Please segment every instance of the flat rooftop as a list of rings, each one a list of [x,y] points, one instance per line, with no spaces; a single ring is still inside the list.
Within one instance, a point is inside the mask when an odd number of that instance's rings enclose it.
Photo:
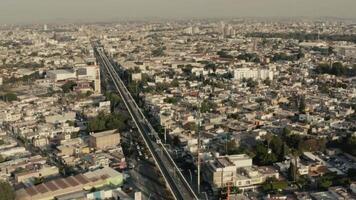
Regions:
[[[94,137],[101,137],[115,134],[119,134],[116,129],[115,130],[111,130],[105,131],[94,133],[90,136]]]

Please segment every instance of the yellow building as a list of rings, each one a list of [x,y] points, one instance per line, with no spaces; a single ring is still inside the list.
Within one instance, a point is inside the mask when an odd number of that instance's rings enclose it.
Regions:
[[[96,133],[92,133],[89,138],[89,145],[90,147],[98,150],[99,149],[105,149],[114,147],[120,144],[120,134],[115,130],[108,130],[110,131],[105,131]]]

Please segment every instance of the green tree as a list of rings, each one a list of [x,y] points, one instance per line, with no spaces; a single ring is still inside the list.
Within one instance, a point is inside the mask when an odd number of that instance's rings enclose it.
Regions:
[[[248,153],[246,148],[243,147],[238,145],[235,140],[231,140],[227,142],[226,146],[227,150],[227,154],[230,155],[239,154]]]
[[[298,179],[299,174],[298,173],[297,161],[297,157],[296,155],[292,153],[292,155],[290,161],[290,165],[288,171],[288,173],[290,180],[295,181],[299,180]]]
[[[247,87],[254,88],[258,85],[257,81],[255,81],[251,78],[250,78],[246,80],[246,83]]]
[[[300,99],[299,104],[299,108],[298,106],[299,112],[304,113],[306,109],[306,105],[305,98],[303,95]]]
[[[326,190],[332,185],[332,181],[330,179],[324,178],[320,178],[322,179],[318,180],[318,187],[321,189]]]
[[[256,155],[253,159],[256,164],[259,165],[270,165],[276,162],[277,160],[277,158],[275,154],[262,143],[258,143],[255,148],[255,155]]]
[[[171,86],[174,87],[178,87],[179,85],[179,81],[177,79],[173,79],[171,83]]]
[[[288,183],[285,181],[281,181],[274,178],[268,178],[262,186],[263,191],[268,193],[271,192],[277,192],[284,189],[288,187]]]
[[[179,98],[175,97],[167,97],[169,98],[165,98],[164,101],[165,103],[176,104],[179,102]]]
[[[268,86],[272,85],[271,84],[271,80],[268,78],[264,80],[263,83]]]
[[[290,134],[291,136],[291,131],[288,127],[284,127],[282,131],[282,137],[283,139],[289,136]]]
[[[201,104],[201,106],[200,110],[202,113],[206,113],[211,111],[215,109],[218,106],[213,102],[208,100],[204,100]]]
[[[113,114],[98,113],[100,114],[96,117],[89,120],[88,127],[88,131],[91,132],[95,132],[107,130],[116,129],[120,130],[124,130],[128,127],[126,125],[128,118],[128,116],[127,116],[122,113],[111,113]]]
[[[44,178],[42,177],[35,177],[33,183],[34,185],[38,185],[44,182]]]
[[[107,99],[108,100],[110,101],[111,107],[111,111],[114,112],[114,109],[121,104],[122,100],[121,101],[121,97],[120,97],[116,94],[111,92],[107,92],[106,91],[105,96]]]
[[[61,87],[64,93],[67,93],[73,90],[73,89],[76,85],[77,84],[73,81],[69,81],[67,82],[63,85]]]
[[[16,94],[12,93],[7,93],[1,96],[0,97],[1,100],[6,101],[13,102],[11,101],[16,101],[18,99]]]
[[[13,200],[15,199],[15,195],[14,191],[12,187],[9,183],[4,181],[0,181],[0,200]]]
[[[284,143],[280,137],[274,136],[273,136],[270,142],[270,148],[271,148],[273,153],[277,156],[278,160],[281,161],[285,158],[284,157],[288,151],[288,146]]]
[[[1,163],[6,161],[6,157],[5,159],[1,154],[0,157],[0,163]]]

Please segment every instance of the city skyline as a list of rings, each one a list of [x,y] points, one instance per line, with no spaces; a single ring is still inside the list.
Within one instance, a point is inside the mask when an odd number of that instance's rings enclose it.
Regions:
[[[352,0],[342,0],[338,1],[326,0],[315,0],[311,1],[303,0],[269,0],[262,3],[256,0],[251,1],[241,0],[223,0],[219,1],[213,0],[196,0],[192,1],[186,0],[176,1],[154,0],[145,1],[139,0],[106,0],[100,1],[86,0],[77,0],[73,1],[65,0],[59,2],[51,0],[46,1],[38,0],[32,0],[28,1],[20,0],[0,0],[0,24],[14,24],[73,22],[88,22],[111,21],[154,19],[178,19],[201,18],[257,17],[264,17],[273,18],[278,17],[282,18],[305,17],[311,18],[326,17],[334,17],[352,19],[356,19],[356,14],[353,8],[356,8],[356,2]]]

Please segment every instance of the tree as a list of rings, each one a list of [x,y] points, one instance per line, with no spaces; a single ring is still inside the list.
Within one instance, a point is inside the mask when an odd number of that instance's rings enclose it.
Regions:
[[[207,63],[204,67],[205,70],[211,70],[215,72],[217,68],[216,64],[214,63]]]
[[[274,136],[273,136],[270,142],[270,148],[271,148],[273,153],[277,156],[278,160],[281,161],[283,160],[288,148],[286,144],[284,143],[280,137]]]
[[[77,84],[73,81],[69,81],[67,82],[63,85],[61,87],[64,93],[67,93],[73,90],[73,89],[76,85]]]
[[[299,112],[304,113],[306,109],[306,105],[305,98],[303,95],[300,99],[299,104],[299,108],[298,106]]]
[[[227,151],[226,153],[229,155],[237,154],[245,152],[244,151],[244,149],[240,148],[239,147],[235,140],[231,140],[229,141],[228,141],[226,145]]]
[[[226,52],[227,51],[222,50],[220,51],[219,52],[218,50],[217,55],[219,55],[220,58],[225,58],[230,59],[234,57]]]
[[[259,165],[270,165],[276,162],[277,160],[277,159],[276,155],[272,152],[262,143],[258,143],[255,148],[255,153],[254,162]]]
[[[0,181],[0,200],[13,200],[15,199],[15,195],[14,191],[12,187],[9,183],[4,181]]]
[[[201,104],[201,108],[200,109],[202,113],[210,112],[210,111],[214,110],[217,106],[215,103],[208,100],[204,100]]]
[[[341,177],[338,177],[336,173],[337,172],[330,172],[328,173],[327,173],[317,179],[316,182],[319,189],[326,190],[331,186],[333,185],[333,182],[337,182],[335,181]]]
[[[6,157],[5,159],[1,154],[0,157],[0,163],[1,163],[6,161]]]
[[[176,134],[173,138],[173,145],[176,146],[180,145],[180,141],[179,136],[176,136]]]
[[[348,171],[347,176],[348,174],[348,176],[352,181],[356,181],[356,168],[350,168]]]
[[[96,117],[89,120],[88,127],[88,131],[90,132],[94,132],[107,130],[116,129],[120,130],[124,130],[127,128],[126,123],[128,119],[128,116],[127,116],[122,113],[115,113],[111,114],[99,113],[100,114]]]
[[[296,152],[293,151],[292,155],[291,156],[290,162],[290,166],[288,170],[288,173],[290,180],[294,181],[294,182],[298,180],[298,176],[299,176],[298,172],[298,168],[297,157]]]
[[[114,109],[123,101],[121,99],[117,94],[109,92],[107,92],[106,91],[105,96],[107,99],[108,100],[110,101],[111,106],[111,110],[113,113]]]
[[[44,178],[42,177],[35,177],[33,183],[34,185],[38,185],[44,182]]]
[[[263,83],[268,86],[272,85],[271,84],[271,80],[268,78],[264,80]]]
[[[177,97],[167,97],[169,98],[165,98],[164,101],[166,103],[173,104],[177,104],[179,102],[179,98]]]
[[[164,50],[167,48],[164,47],[159,47],[157,48],[153,50],[152,49],[152,54],[150,54],[154,57],[158,57],[166,55],[165,54]]]
[[[179,81],[177,79],[173,79],[171,83],[171,86],[174,87],[178,87],[179,85]]]
[[[284,127],[282,131],[282,138],[285,138],[291,134],[291,131],[288,127]]]
[[[332,181],[330,179],[324,178],[323,177],[319,179],[317,183],[318,183],[318,187],[321,189],[326,190],[332,185]]]
[[[16,101],[18,99],[16,94],[12,93],[7,93],[5,94],[0,96],[0,99],[4,101],[10,101],[8,102]]]
[[[266,192],[277,192],[284,189],[288,187],[288,183],[286,181],[282,181],[278,180],[275,178],[268,178],[262,186],[263,191]]]
[[[254,88],[258,85],[257,81],[255,81],[251,78],[250,78],[245,81],[247,86],[247,87]]]

